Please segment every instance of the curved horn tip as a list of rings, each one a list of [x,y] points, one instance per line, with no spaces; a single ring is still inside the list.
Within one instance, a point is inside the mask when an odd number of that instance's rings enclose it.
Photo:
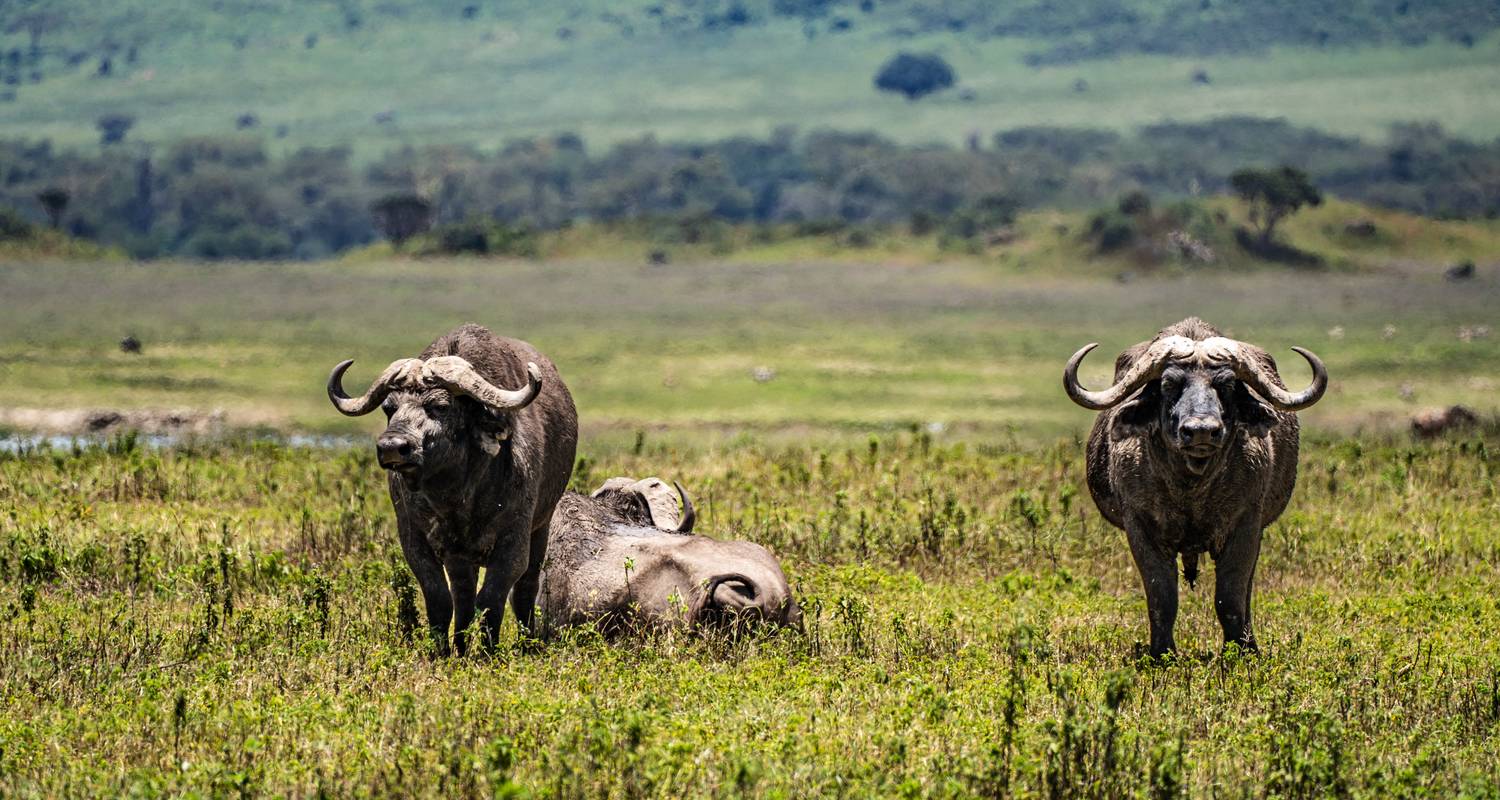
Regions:
[[[1100,402],[1095,393],[1090,392],[1082,387],[1077,378],[1077,370],[1083,359],[1098,346],[1099,342],[1092,342],[1077,350],[1068,360],[1064,369],[1062,382],[1066,393],[1074,403],[1090,410],[1104,410],[1110,407],[1110,403]]]
[[[350,366],[354,363],[354,359],[347,359],[338,363],[331,371],[327,380],[326,389],[329,396],[337,405],[337,401],[349,399],[342,386],[342,377]]]
[[[373,386],[360,398],[350,398],[342,387],[342,378],[349,367],[354,363],[354,359],[347,359],[337,364],[330,373],[326,387],[328,397],[338,411],[347,416],[361,416],[374,409],[368,402],[378,391],[377,386]]]
[[[691,533],[696,521],[696,513],[688,495],[679,482],[674,480],[673,485],[679,495],[683,505],[682,517],[676,530],[681,533]]]
[[[1292,350],[1302,356],[1308,363],[1313,373],[1313,378],[1310,386],[1297,395],[1298,410],[1304,409],[1317,403],[1326,391],[1328,386],[1328,377],[1326,367],[1318,356],[1309,350],[1298,346],[1292,346]]]

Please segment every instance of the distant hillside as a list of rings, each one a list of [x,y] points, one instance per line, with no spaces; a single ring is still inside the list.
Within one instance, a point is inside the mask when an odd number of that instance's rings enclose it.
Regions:
[[[539,136],[493,148],[447,145],[399,148],[359,164],[345,146],[279,152],[254,133],[71,148],[0,138],[0,214],[9,206],[21,226],[52,224],[78,237],[120,247],[138,257],[183,256],[213,259],[319,258],[370,242],[380,232],[399,242],[434,225],[445,251],[521,253],[526,234],[588,222],[639,224],[658,229],[663,241],[710,242],[721,226],[908,226],[915,234],[938,232],[964,249],[1000,234],[1022,209],[1096,209],[1138,195],[1168,204],[1228,191],[1232,174],[1245,167],[1298,167],[1322,190],[1346,198],[1438,217],[1500,217],[1500,145],[1450,137],[1434,125],[1403,125],[1381,141],[1341,137],[1275,120],[1227,117],[1200,123],[1157,123],[1125,135],[1098,128],[1027,127],[1003,130],[986,141],[977,137],[962,146],[904,145],[870,133],[816,132],[676,143],[645,137],[593,149],[573,135]],[[1121,243],[1136,227],[1153,242],[1175,229],[1196,230],[1210,239],[1229,233],[1222,225],[1203,227],[1204,212],[1185,208],[1182,213],[1101,220],[1102,241]]]
[[[351,144],[361,158],[400,144],[444,142],[491,145],[522,136],[571,132],[602,145],[650,132],[672,140],[767,134],[780,125],[873,130],[900,142],[960,142],[972,134],[1036,124],[1129,128],[1166,119],[1191,120],[1233,114],[1273,116],[1342,134],[1378,136],[1394,121],[1435,120],[1462,136],[1489,139],[1500,129],[1500,104],[1485,103],[1500,65],[1500,3],[1445,0],[1274,1],[1176,0],[986,2],[982,0],[633,0],[629,2],[439,0],[0,0],[0,137],[42,137],[73,145],[98,141],[97,121],[107,114],[134,118],[127,139],[162,140],[249,130],[294,144]],[[874,90],[871,76],[898,51],[937,52],[955,67],[957,86],[914,103]]]

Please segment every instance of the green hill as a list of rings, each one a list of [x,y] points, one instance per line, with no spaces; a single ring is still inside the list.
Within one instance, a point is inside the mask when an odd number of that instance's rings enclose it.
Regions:
[[[1198,119],[1234,114],[1273,116],[1340,133],[1375,137],[1395,120],[1433,119],[1458,135],[1488,139],[1500,126],[1500,105],[1474,101],[1489,94],[1500,59],[1500,5],[1493,2],[1226,3],[1221,0],[1137,0],[1127,3],[779,0],[640,0],[631,3],[368,0],[305,3],[288,0],[157,1],[11,0],[0,5],[0,137],[45,137],[69,145],[97,141],[95,121],[108,113],[136,117],[130,138],[159,141],[249,128],[292,144],[353,144],[359,154],[375,154],[401,143],[468,142],[485,146],[527,135],[571,131],[598,145],[652,131],[667,140],[767,133],[780,125],[874,130],[899,141],[963,141],[968,135],[1033,124],[1126,128],[1163,119]],[[956,68],[958,85],[914,104],[872,88],[873,73],[897,51],[938,52]]]

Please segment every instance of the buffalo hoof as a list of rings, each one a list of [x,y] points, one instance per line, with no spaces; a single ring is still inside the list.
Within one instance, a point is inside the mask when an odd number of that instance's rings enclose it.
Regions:
[[[1253,640],[1247,642],[1233,641],[1226,641],[1220,653],[1220,657],[1228,659],[1237,659],[1242,657],[1255,656],[1259,655],[1260,651],[1257,643]]]
[[[1132,656],[1136,665],[1143,668],[1152,667],[1163,667],[1173,665],[1180,659],[1174,647],[1161,650],[1151,650],[1145,643],[1136,642],[1133,648]]]

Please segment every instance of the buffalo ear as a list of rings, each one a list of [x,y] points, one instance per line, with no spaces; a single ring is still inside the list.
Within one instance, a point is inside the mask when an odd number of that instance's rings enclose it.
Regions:
[[[475,402],[474,405],[478,406],[477,411],[474,415],[473,434],[478,445],[488,456],[497,456],[511,435],[511,421],[509,415],[503,412],[495,412]]]
[[[677,492],[658,477],[649,477],[634,483],[630,488],[644,504],[652,526],[666,531],[676,531],[682,520],[682,513],[679,509]]]
[[[1264,436],[1278,420],[1273,408],[1254,395],[1244,383],[1237,381],[1235,393],[1235,406],[1237,422],[1244,427],[1250,435],[1255,437]]]
[[[1162,399],[1159,380],[1152,380],[1140,392],[1117,407],[1111,428],[1111,436],[1113,440],[1149,435],[1156,429],[1160,418],[1160,406]]]

